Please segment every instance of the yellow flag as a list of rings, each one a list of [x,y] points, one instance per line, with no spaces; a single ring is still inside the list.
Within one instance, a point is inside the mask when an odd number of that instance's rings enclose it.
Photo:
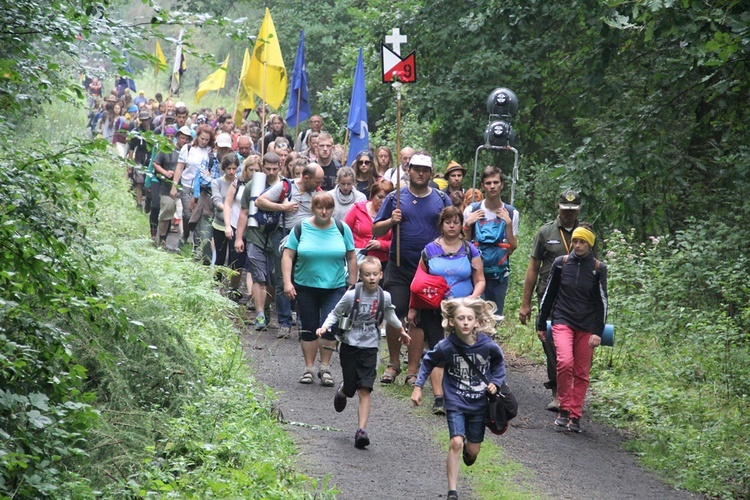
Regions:
[[[246,86],[273,108],[278,109],[286,97],[287,89],[287,75],[281,52],[277,34],[268,7],[265,14],[255,46],[252,57]]]
[[[248,88],[246,82],[248,78],[250,63],[250,55],[247,47],[244,54],[243,62],[235,107],[234,120],[236,124],[242,124],[242,112],[246,109],[252,109],[255,105],[255,100],[252,90]]]
[[[226,75],[228,67],[229,55],[227,55],[226,59],[219,69],[207,77],[199,86],[196,92],[196,102],[199,102],[205,93],[209,91],[218,90],[224,88],[226,79]]]
[[[166,59],[159,42],[158,39],[155,44],[155,56],[158,60],[158,62],[155,66],[155,70],[154,75],[157,76],[160,69],[166,68]]]

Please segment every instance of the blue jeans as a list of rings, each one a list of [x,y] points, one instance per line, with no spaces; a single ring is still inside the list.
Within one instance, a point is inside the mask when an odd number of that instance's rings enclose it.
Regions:
[[[273,233],[271,244],[272,245],[275,289],[275,300],[277,319],[280,326],[291,326],[292,321],[291,300],[284,294],[283,283],[283,278],[281,270],[281,253],[278,248],[281,241],[289,232],[281,229],[276,229]]]
[[[303,286],[295,283],[294,285],[296,292],[299,312],[300,332],[300,339],[304,341],[312,341],[317,340],[316,330],[321,326],[329,314],[334,308],[346,291],[346,287],[342,287],[334,289],[328,289],[309,287]],[[329,331],[321,337],[327,340],[335,340],[333,334]]]
[[[496,279],[486,279],[486,283],[485,290],[483,294],[484,299],[495,303],[497,307],[496,315],[503,315],[504,304],[508,288],[509,280],[506,276],[502,282]]]
[[[483,442],[485,433],[484,416],[484,412],[480,413],[464,413],[459,411],[447,410],[446,415],[449,428],[450,437],[462,436],[466,438],[466,441],[473,443],[479,443]]]

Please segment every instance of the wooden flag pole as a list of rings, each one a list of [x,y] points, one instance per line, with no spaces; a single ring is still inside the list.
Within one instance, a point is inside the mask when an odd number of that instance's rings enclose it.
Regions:
[[[299,142],[299,136],[300,114],[300,108],[301,90],[301,86],[297,91],[297,100],[296,117],[296,121],[294,139],[298,142],[296,150],[298,151],[302,151],[302,146]]]
[[[395,74],[393,86],[397,93],[397,137],[396,154],[400,156],[401,145],[401,99],[402,95],[401,92],[403,84],[398,80]],[[400,210],[401,206],[400,193],[401,181],[401,167],[398,163],[395,167],[397,176],[396,185],[396,209]],[[396,229],[396,263],[397,267],[400,267],[400,222]]]
[[[218,98],[219,97],[220,89],[217,89],[217,91],[214,100],[212,104],[212,108],[211,109],[215,111]],[[235,106],[236,108],[236,105]]]
[[[265,99],[266,93],[267,61],[263,61],[263,88],[262,105],[263,115],[261,147],[261,156],[265,156],[265,131],[267,122],[266,101]]]

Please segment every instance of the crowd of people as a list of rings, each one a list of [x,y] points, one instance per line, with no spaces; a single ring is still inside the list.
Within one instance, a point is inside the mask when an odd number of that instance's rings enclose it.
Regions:
[[[335,387],[334,410],[343,412],[348,398],[360,397],[354,446],[364,449],[370,442],[366,429],[374,383],[393,384],[402,373],[402,344],[407,344],[404,383],[414,387],[412,401],[422,404],[422,387],[431,380],[434,415],[446,415],[450,434],[447,468],[450,499],[456,497],[459,452],[468,466],[474,463],[484,437],[483,416],[488,392],[495,394],[505,381],[506,370],[502,350],[493,339],[497,323],[502,323],[511,268],[510,257],[518,247],[519,210],[502,200],[504,175],[496,165],[481,170],[481,189],[465,189],[466,168],[452,160],[439,176],[430,154],[404,146],[397,159],[386,145],[359,152],[351,165],[344,164],[345,147],[335,144],[320,115],[309,118],[310,127],[293,137],[281,116],[259,106],[256,121],[247,116],[238,124],[225,108],[190,111],[183,102],[131,93],[121,81],[104,97],[98,78],[89,84],[90,105],[89,126],[92,133],[112,142],[120,154],[132,162],[128,171],[137,205],[149,214],[154,245],[164,249],[169,231],[178,226],[180,247],[188,247],[201,262],[215,266],[216,280],[226,286],[227,296],[254,311],[254,329],[260,333],[274,326],[278,339],[290,338],[296,325],[303,369],[298,383]],[[606,265],[596,259],[596,238],[591,226],[578,220],[582,204],[578,192],[565,190],[558,201],[558,217],[537,231],[526,273],[519,319],[524,325],[531,319],[532,291],[536,289],[539,312],[535,326],[547,357],[548,383],[553,399],[546,408],[557,413],[553,424],[562,431],[581,432],[580,420],[594,349],[599,343],[607,312]],[[389,362],[377,380],[378,351],[382,336],[386,337]],[[331,370],[331,357],[338,350],[342,372],[340,382]]]

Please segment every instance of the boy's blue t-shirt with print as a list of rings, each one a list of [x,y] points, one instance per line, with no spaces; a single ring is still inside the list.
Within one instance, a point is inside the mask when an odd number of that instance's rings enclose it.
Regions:
[[[346,224],[342,223],[344,231],[343,237],[334,221],[326,230],[317,228],[308,220],[303,220],[299,240],[293,230],[290,234],[285,247],[293,250],[298,254],[294,270],[294,282],[303,286],[326,289],[334,289],[346,286],[347,273],[346,252],[355,250],[353,236],[351,230]]]

